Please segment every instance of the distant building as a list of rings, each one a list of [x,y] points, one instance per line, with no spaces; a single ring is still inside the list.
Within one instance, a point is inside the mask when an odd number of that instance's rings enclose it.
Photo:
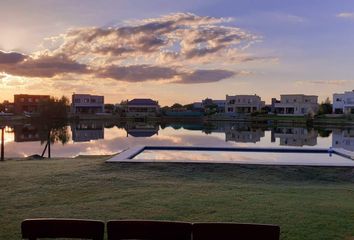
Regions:
[[[340,114],[354,114],[354,90],[352,91],[345,92],[341,94],[336,94],[338,93],[333,94],[333,113]]]
[[[104,127],[102,122],[86,121],[82,122],[81,120],[79,123],[72,123],[70,127],[71,127],[72,135],[72,140],[75,142],[87,142],[93,140],[104,139]]]
[[[194,102],[193,104],[193,108],[194,110],[198,110],[202,111],[203,110],[203,106],[202,102]]]
[[[15,95],[14,96],[14,113],[17,114],[21,114],[25,112],[36,113],[38,113],[41,102],[45,101],[49,101],[50,97],[49,95],[35,95],[21,94],[17,94]]]
[[[276,114],[281,115],[290,115],[303,116],[309,114],[316,114],[319,108],[318,101],[318,96],[311,95],[297,94],[289,94],[287,95],[281,95],[280,101],[273,98],[272,101],[272,107],[271,107]]]
[[[225,113],[230,114],[247,114],[259,111],[265,106],[265,102],[261,100],[261,98],[257,95],[236,95],[232,96],[226,95]]]
[[[72,97],[71,111],[75,114],[88,114],[103,113],[104,111],[104,96],[100,96],[87,94],[73,94]]]
[[[127,102],[126,116],[129,117],[153,117],[158,115],[160,110],[160,108],[158,102],[151,99],[133,99],[133,100]]]

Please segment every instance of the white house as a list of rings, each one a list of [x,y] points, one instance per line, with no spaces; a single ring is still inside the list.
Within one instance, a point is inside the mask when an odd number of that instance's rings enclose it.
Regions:
[[[72,103],[71,107],[72,113],[77,114],[91,114],[100,113],[104,112],[104,96],[93,95],[87,94],[73,94],[72,97]]]
[[[333,113],[340,114],[354,114],[354,90],[352,91],[345,92],[341,94],[336,93],[334,94],[333,95]]]
[[[313,115],[317,112],[319,108],[318,101],[318,96],[311,95],[297,94],[288,94],[284,95],[280,95],[280,101],[275,99],[272,99],[272,109],[274,109],[275,113],[279,115],[288,115],[303,116],[308,114],[312,114]]]
[[[230,114],[245,114],[255,112],[260,110],[265,106],[265,102],[261,100],[259,96],[255,94],[256,95],[236,95],[232,96],[226,95],[225,113]]]

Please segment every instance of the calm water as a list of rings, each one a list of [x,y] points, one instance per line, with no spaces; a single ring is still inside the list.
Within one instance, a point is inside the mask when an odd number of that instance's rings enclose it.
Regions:
[[[81,154],[85,155],[112,154],[136,145],[175,145],[198,146],[225,146],[229,147],[236,146],[269,147],[294,147],[321,148],[338,147],[354,152],[354,129],[323,128],[319,129],[288,126],[280,127],[254,126],[238,123],[221,122],[210,124],[166,124],[162,125],[154,123],[122,123],[116,124],[97,121],[85,121],[77,123],[72,123],[51,131],[51,157],[73,157]],[[41,154],[45,147],[48,137],[47,128],[31,123],[19,125],[7,126],[5,130],[5,157],[24,157],[35,154]]]

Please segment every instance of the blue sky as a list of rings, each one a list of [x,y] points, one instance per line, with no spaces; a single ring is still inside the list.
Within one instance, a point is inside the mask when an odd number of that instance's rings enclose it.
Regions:
[[[95,79],[100,77],[85,73],[56,76],[27,74],[10,71],[8,66],[0,68],[1,98],[11,100],[14,93],[20,91],[35,93],[48,92],[56,96],[69,95],[73,92],[89,92],[106,95],[109,102],[119,102],[123,99],[138,97],[149,97],[157,99],[163,104],[171,104],[175,102],[187,103],[207,97],[222,98],[227,94],[252,94],[256,93],[269,102],[271,97],[276,97],[284,93],[303,93],[319,95],[321,100],[335,92],[353,90],[354,74],[353,68],[354,60],[354,1],[344,0],[329,1],[305,0],[292,1],[288,0],[229,0],[169,1],[163,0],[149,1],[135,0],[125,1],[117,0],[95,1],[90,0],[80,1],[29,0],[25,1],[3,0],[0,4],[0,14],[2,18],[0,25],[0,52],[17,52],[31,57],[46,50],[45,38],[66,34],[71,29],[80,29],[86,27],[107,28],[131,25],[128,21],[155,18],[176,13],[191,13],[200,17],[231,18],[233,20],[223,22],[222,25],[237,28],[260,38],[246,49],[235,48],[236,52],[259,58],[257,61],[244,61],[231,65],[210,54],[207,64],[197,61],[191,69],[178,63],[180,68],[190,73],[189,78],[197,81],[191,84],[177,84],[172,80],[166,83],[152,79],[148,81],[124,81],[117,77],[113,80],[106,73],[101,87],[97,88]],[[197,70],[213,69],[238,72],[234,76],[226,78],[228,72],[223,72],[224,79],[199,83],[195,77]],[[67,55],[69,61],[73,56]],[[133,64],[131,58],[128,64]],[[121,60],[116,64],[123,64]]]

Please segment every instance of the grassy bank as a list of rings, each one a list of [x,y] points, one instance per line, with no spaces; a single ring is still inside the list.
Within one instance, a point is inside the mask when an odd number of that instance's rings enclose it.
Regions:
[[[354,234],[354,170],[349,168],[289,167],[277,167],[237,165],[189,164],[110,164],[104,163],[104,157],[81,157],[74,159],[5,161],[0,163],[0,186],[1,190],[0,207],[0,239],[20,239],[20,221],[26,218],[49,217],[90,218],[103,220],[132,218],[192,221],[224,221],[280,224],[282,239],[350,239]]]

